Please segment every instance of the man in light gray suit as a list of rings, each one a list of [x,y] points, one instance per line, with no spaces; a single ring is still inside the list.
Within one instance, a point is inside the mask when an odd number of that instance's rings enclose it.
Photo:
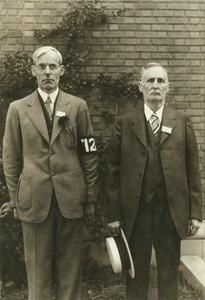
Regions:
[[[97,175],[97,153],[88,108],[85,101],[61,91],[58,86],[60,78],[64,73],[65,69],[62,63],[62,57],[59,51],[52,47],[41,47],[34,52],[33,57],[32,73],[37,79],[38,87],[36,91],[25,98],[12,102],[8,111],[3,146],[3,163],[6,180],[10,195],[10,201],[15,217],[21,219],[23,230],[25,258],[28,282],[29,300],[44,300],[51,299],[52,265],[55,265],[56,289],[56,300],[81,300],[81,295],[83,220],[84,211],[87,219],[92,218],[94,213]]]

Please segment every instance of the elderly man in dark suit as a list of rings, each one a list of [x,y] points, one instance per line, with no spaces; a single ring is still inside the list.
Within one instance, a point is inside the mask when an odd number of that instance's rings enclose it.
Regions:
[[[139,89],[143,94],[144,104],[140,100],[135,110],[117,118],[110,141],[108,158],[107,195],[108,219],[110,227],[118,227],[124,225],[125,232],[128,239],[134,263],[136,275],[134,279],[127,277],[127,300],[143,300],[147,299],[149,280],[149,271],[152,246],[154,246],[158,271],[158,292],[160,300],[177,300],[178,287],[177,282],[180,259],[180,241],[190,235],[194,235],[200,226],[202,215],[200,182],[196,139],[190,117],[184,113],[171,109],[164,105],[169,86],[168,77],[166,69],[158,63],[152,62],[144,66],[141,71],[141,80],[139,84]]]
[[[3,165],[14,215],[22,221],[26,267],[28,280],[29,300],[51,300],[52,265],[55,265],[56,291],[56,300],[81,300],[81,294],[83,219],[84,211],[88,219],[92,217],[94,212],[95,190],[97,175],[97,156],[88,107],[84,100],[65,93],[58,88],[60,78],[64,73],[64,67],[62,63],[62,57],[58,50],[52,47],[41,47],[34,52],[33,57],[32,74],[37,78],[38,88],[34,93],[20,100],[14,101],[10,106],[8,111],[3,146]]]

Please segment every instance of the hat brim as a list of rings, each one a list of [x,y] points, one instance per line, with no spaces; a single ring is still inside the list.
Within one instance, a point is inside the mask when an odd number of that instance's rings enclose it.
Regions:
[[[122,263],[122,259],[123,259],[120,255],[118,247],[115,240],[115,237],[110,237],[106,239],[106,245],[108,252],[113,271],[116,273],[122,272],[123,270]],[[126,251],[129,261],[130,268],[128,269],[129,275],[133,278],[135,277],[135,273],[134,266],[131,253],[129,247],[126,237],[122,229],[120,231],[122,239],[122,243],[124,243],[123,249],[124,248],[126,248],[125,252]]]
[[[121,228],[121,235],[124,241],[125,245],[127,249],[128,254],[130,263],[130,269],[128,271],[132,279],[133,278],[135,277],[135,271],[132,257],[129,247],[126,237],[123,230]]]

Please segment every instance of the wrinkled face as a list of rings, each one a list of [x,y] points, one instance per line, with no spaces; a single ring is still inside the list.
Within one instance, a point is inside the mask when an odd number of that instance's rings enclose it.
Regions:
[[[43,91],[49,94],[56,90],[58,86],[60,79],[60,78],[64,73],[64,66],[59,64],[59,59],[57,55],[54,51],[50,51],[47,53],[43,54],[35,61],[35,65],[32,65],[31,69],[32,75],[36,77],[38,85]]]
[[[139,84],[139,90],[143,93],[144,101],[153,111],[157,111],[165,102],[166,94],[167,94],[169,90],[169,86],[168,77],[166,72],[162,67],[158,66],[152,66],[143,72],[141,80]]]

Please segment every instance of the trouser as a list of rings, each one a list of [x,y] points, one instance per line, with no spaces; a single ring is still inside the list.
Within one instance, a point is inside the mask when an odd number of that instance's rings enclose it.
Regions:
[[[158,275],[158,300],[178,300],[178,268],[180,261],[180,238],[177,232],[171,216],[166,198],[164,199],[160,199],[155,195],[150,203],[148,205],[145,201],[141,201],[139,209],[131,236],[129,240],[130,248],[133,258],[135,270],[135,277],[133,280],[128,274],[126,287],[127,295],[127,300],[147,300],[149,282],[149,275],[152,247],[153,245],[155,250]]]
[[[56,300],[81,300],[82,284],[82,274],[83,226],[83,222],[82,218],[76,219],[67,219],[62,216],[59,210],[58,206],[51,206],[49,214],[46,220],[40,223],[32,223],[22,222],[24,241],[24,249],[28,284],[29,300],[51,300],[52,269],[54,264],[56,284]]]

